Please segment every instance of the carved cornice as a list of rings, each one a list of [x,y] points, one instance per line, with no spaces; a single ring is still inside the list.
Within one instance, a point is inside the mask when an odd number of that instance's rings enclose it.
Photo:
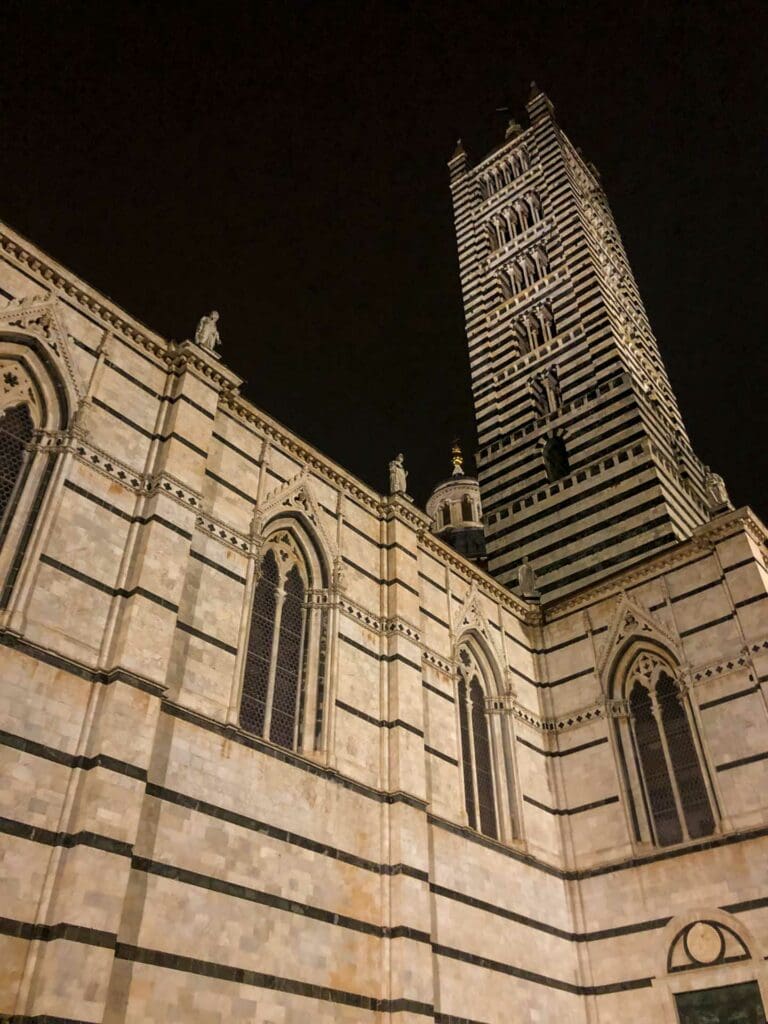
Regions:
[[[126,317],[120,309],[102,297],[97,295],[83,282],[50,259],[33,250],[19,237],[0,224],[0,247],[11,262],[24,267],[44,281],[52,290],[62,293],[75,305],[85,311],[89,317],[98,321],[104,326],[157,356],[164,358],[169,348],[169,343],[158,335],[148,331],[136,321]]]
[[[561,733],[613,717],[624,717],[626,713],[625,701],[618,701],[601,699],[555,718],[544,717],[520,704],[514,695],[509,694],[499,697],[491,697],[486,700],[486,707],[489,712],[495,714],[508,714],[541,733]]]
[[[454,662],[422,642],[422,658],[424,662],[439,671],[445,674],[452,675],[455,671],[456,667]]]
[[[692,686],[697,687],[743,669],[753,670],[752,656],[768,650],[768,639],[759,639],[752,641],[734,650],[729,654],[715,661],[705,662],[695,666],[687,665],[682,669],[681,674]]]
[[[201,512],[196,516],[195,527],[201,532],[222,544],[250,557],[256,557],[251,549],[251,542],[249,537],[241,532],[236,530],[221,520],[209,514]]]
[[[420,643],[421,639],[421,635],[417,627],[405,620],[399,617],[382,619],[382,632],[386,635],[399,635],[416,643]]]
[[[468,560],[457,554],[451,547],[427,530],[419,531],[418,538],[420,546],[435,555],[437,559],[457,571],[467,586],[476,585],[478,592],[491,600],[501,603],[504,608],[520,620],[530,625],[539,625],[542,621],[540,609],[523,601]]]

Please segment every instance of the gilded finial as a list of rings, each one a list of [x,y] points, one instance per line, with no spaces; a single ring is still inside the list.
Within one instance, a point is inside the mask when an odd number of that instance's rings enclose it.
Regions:
[[[453,471],[452,475],[464,475],[463,462],[463,457],[460,445],[458,440],[455,440],[452,447],[452,455]]]

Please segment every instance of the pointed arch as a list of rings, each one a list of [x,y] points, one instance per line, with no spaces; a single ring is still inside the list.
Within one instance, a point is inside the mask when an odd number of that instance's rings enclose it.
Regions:
[[[331,578],[329,561],[311,524],[299,510],[291,509],[269,522],[261,541],[246,636],[237,723],[245,730],[287,749],[310,752],[320,748],[325,702],[329,622],[326,596]]]
[[[469,628],[463,632],[455,647],[457,727],[460,755],[461,788],[467,824],[493,839],[509,839],[515,835],[518,816],[513,787],[514,770],[512,737],[507,719],[494,712],[500,710],[503,691],[503,678],[498,661],[486,637],[476,628]]]
[[[29,448],[39,431],[56,432],[65,430],[71,423],[76,396],[48,342],[32,333],[3,323],[0,316],[0,578],[3,582],[0,598],[0,607],[7,608],[55,465],[49,452]]]
[[[615,660],[610,689],[617,707],[615,736],[621,771],[626,786],[636,840],[667,846],[712,834],[716,828],[716,796],[690,701],[680,681],[679,666],[672,652],[656,639],[646,636],[629,635],[620,643]]]

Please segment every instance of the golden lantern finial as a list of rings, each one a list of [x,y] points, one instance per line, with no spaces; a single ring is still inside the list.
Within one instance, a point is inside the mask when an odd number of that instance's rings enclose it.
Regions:
[[[463,457],[460,445],[457,438],[452,445],[452,455],[453,471],[452,475],[464,475],[463,462]]]

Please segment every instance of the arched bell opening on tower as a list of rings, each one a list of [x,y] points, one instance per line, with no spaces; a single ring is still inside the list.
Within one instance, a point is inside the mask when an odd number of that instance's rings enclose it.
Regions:
[[[565,442],[562,436],[558,435],[548,439],[543,448],[543,458],[548,481],[552,483],[566,476],[570,471],[569,461]]]

